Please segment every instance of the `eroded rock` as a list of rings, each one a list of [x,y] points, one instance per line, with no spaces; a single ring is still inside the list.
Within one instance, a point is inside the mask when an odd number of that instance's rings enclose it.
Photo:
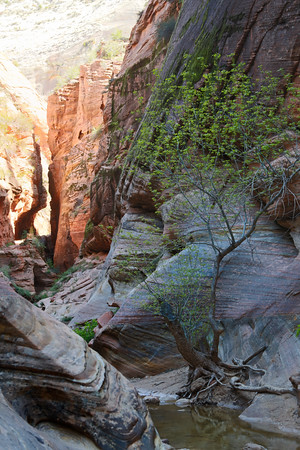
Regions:
[[[31,431],[39,422],[54,422],[79,430],[94,441],[99,448],[162,449],[162,444],[152,423],[146,407],[133,389],[129,385],[126,379],[96,353],[88,347],[84,341],[63,324],[56,321],[22,298],[11,289],[4,277],[0,277],[0,290],[1,294],[0,311],[1,344],[0,349],[0,387],[5,398],[1,397],[1,406],[2,412],[0,420],[1,427],[9,425],[5,432],[5,438],[8,443],[7,448],[21,448],[21,441],[33,448],[51,448],[37,431]],[[13,436],[12,425],[16,425]]]
[[[55,245],[54,256],[54,264],[62,270],[68,269],[74,262],[79,253],[79,249],[85,234],[85,228],[90,216],[89,205],[89,198],[90,184],[94,175],[94,169],[96,161],[102,161],[107,157],[105,152],[97,155],[98,149],[98,142],[103,122],[103,111],[107,95],[104,91],[107,85],[108,81],[119,68],[118,63],[99,59],[89,65],[81,66],[79,80],[74,80],[49,97],[48,106],[49,144],[53,161],[50,167],[50,191],[52,198],[51,232],[53,241]]]
[[[4,55],[0,55],[1,117],[0,180],[0,189],[7,192],[5,204],[2,208],[3,234],[0,232],[0,245],[6,242],[10,242],[13,238],[20,239],[24,230],[29,231],[33,225],[39,235],[45,235],[50,233],[50,216],[47,175],[50,156],[47,138],[48,130],[46,115],[46,103],[33,88],[30,83],[13,63],[7,59]]]
[[[88,319],[83,319],[77,316],[78,311],[86,304],[96,287],[103,263],[102,259],[94,258],[92,259],[85,259],[75,264],[69,274],[63,274],[61,279],[59,279],[47,290],[43,294],[43,298],[38,302],[38,306],[44,310],[49,314],[58,320],[68,322],[76,315],[77,319],[76,323],[83,323]]]
[[[32,294],[38,293],[44,289],[49,288],[54,282],[56,277],[57,276],[50,271],[49,267],[41,256],[37,247],[40,243],[36,237],[32,241],[28,240],[0,248],[0,267],[6,266],[6,270],[8,271],[12,281],[18,286],[28,291]]]
[[[111,81],[109,86],[107,102],[103,112],[103,132],[100,139],[98,162],[95,167],[96,175],[91,187],[91,221],[94,226],[90,230],[90,235],[83,243],[81,251],[84,256],[92,251],[106,250],[111,243],[112,231],[118,224],[121,218],[128,209],[120,203],[120,194],[130,188],[131,194],[125,198],[136,196],[135,203],[135,212],[147,209],[149,204],[153,212],[154,208],[151,191],[146,192],[146,181],[141,178],[135,178],[135,185],[129,186],[116,157],[125,154],[130,145],[129,135],[133,135],[138,128],[139,120],[151,94],[151,88],[156,80],[152,70],[161,68],[167,49],[167,41],[157,39],[157,26],[173,17],[175,23],[179,10],[178,1],[168,2],[162,0],[155,0],[150,2],[140,16],[136,25],[132,31],[120,71]],[[107,160],[103,162],[102,155],[107,155]]]

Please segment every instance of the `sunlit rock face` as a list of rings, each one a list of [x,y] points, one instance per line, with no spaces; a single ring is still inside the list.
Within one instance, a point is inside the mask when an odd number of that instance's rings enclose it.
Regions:
[[[91,1],[81,0],[40,0],[38,4],[29,0],[11,0],[0,5],[0,50],[17,63],[20,69],[42,95],[48,95],[51,90],[55,88],[57,77],[76,67],[87,62],[101,41],[107,41],[111,39],[112,32],[121,31],[124,36],[128,36],[137,18],[138,13],[144,8],[146,1],[142,0],[96,0]]]
[[[0,280],[0,325],[1,335],[0,358],[0,388],[2,392],[0,399],[1,416],[0,421],[0,429],[6,426],[4,436],[5,448],[24,448],[22,445],[38,441],[32,448],[51,448],[45,430],[40,432],[31,428],[42,422],[57,423],[78,431],[91,439],[98,448],[161,449],[162,445],[154,427],[146,407],[134,389],[130,387],[126,379],[96,353],[88,347],[84,340],[63,324],[56,321],[15,293],[10,287],[5,277],[1,273]],[[71,448],[66,445],[59,448]]]
[[[103,122],[103,110],[106,100],[105,90],[110,79],[119,69],[119,65],[106,60],[96,60],[93,64],[81,66],[79,79],[73,81],[49,97],[48,106],[49,144],[52,154],[52,162],[49,172],[50,179],[51,205],[51,220],[52,238],[55,245],[54,256],[54,262],[56,266],[64,270],[72,265],[79,252],[80,245],[84,237],[85,227],[89,218],[89,192],[97,156],[99,135],[101,131]],[[107,154],[101,154],[98,158],[104,160]]]
[[[131,34],[120,72],[112,80],[109,87],[107,104],[103,112],[103,132],[100,138],[98,159],[95,169],[95,177],[91,185],[91,199],[90,214],[92,225],[82,246],[81,253],[85,255],[96,251],[109,249],[111,243],[112,233],[125,211],[120,209],[117,193],[117,187],[124,182],[122,175],[122,167],[116,158],[127,152],[130,142],[127,137],[134,134],[138,127],[139,122],[149,98],[155,81],[154,69],[159,69],[162,65],[166,54],[168,39],[159,38],[157,30],[159,25],[166,23],[171,20],[174,25],[179,12],[178,2],[167,2],[163,0],[156,0],[150,2],[140,16]],[[104,163],[101,158],[104,153],[108,156]],[[140,195],[143,196],[142,187],[140,187]]]
[[[1,118],[0,137],[0,160],[1,222],[0,245],[11,241],[15,238],[20,239],[23,232],[34,228],[36,233],[40,235],[50,234],[50,214],[47,190],[48,186],[47,172],[50,155],[47,140],[48,128],[46,118],[46,104],[36,92],[28,81],[20,72],[17,67],[1,54],[0,56],[0,69],[1,103],[0,114]]]
[[[20,71],[17,66],[7,59],[4,55],[0,54],[0,84],[3,88],[10,96],[16,107],[23,113],[29,117],[34,125],[34,132],[40,139],[41,152],[50,160],[50,154],[47,142],[47,138],[48,130],[46,113],[47,109],[46,101],[41,97],[26,78]]]

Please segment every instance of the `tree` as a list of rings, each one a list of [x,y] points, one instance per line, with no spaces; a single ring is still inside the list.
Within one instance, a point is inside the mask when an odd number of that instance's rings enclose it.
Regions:
[[[261,72],[260,80],[253,80],[244,73],[242,64],[237,65],[232,62],[229,68],[220,68],[216,56],[213,68],[202,67],[203,77],[197,85],[193,83],[194,75],[186,69],[177,80],[173,76],[157,84],[151,102],[129,156],[132,171],[138,166],[153,175],[149,183],[158,211],[165,202],[173,204],[169,208],[175,218],[182,209],[187,219],[194,218],[200,232],[192,244],[184,243],[194,249],[195,245],[202,249],[197,264],[199,270],[195,272],[192,266],[185,265],[183,271],[169,277],[168,284],[161,278],[161,272],[148,278],[144,283],[152,298],[152,309],[163,316],[176,341],[179,350],[191,367],[207,378],[210,386],[212,373],[217,384],[225,378],[224,368],[238,370],[238,365],[227,366],[218,357],[219,338],[224,328],[214,319],[216,299],[216,288],[224,258],[250,239],[261,216],[269,211],[276,218],[288,199],[289,214],[293,219],[299,212],[299,202],[291,187],[292,181],[300,170],[297,134],[298,130],[290,112],[295,106],[292,100],[287,106],[285,99],[287,94],[295,99],[296,93],[287,77],[273,77],[268,73]],[[202,351],[196,350],[194,331],[200,317],[202,337]],[[208,323],[214,333],[210,349],[204,335],[208,333]],[[197,285],[188,296],[186,286]],[[207,283],[210,279],[209,300],[207,296]],[[173,224],[176,230],[176,220]],[[203,239],[203,229],[206,235]]]

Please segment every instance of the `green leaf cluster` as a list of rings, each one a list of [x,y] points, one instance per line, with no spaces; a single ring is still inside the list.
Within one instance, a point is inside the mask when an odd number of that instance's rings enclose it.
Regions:
[[[75,333],[82,337],[86,342],[89,342],[94,336],[94,328],[98,326],[97,320],[95,319],[93,319],[93,320],[85,322],[84,326],[82,327],[78,327],[74,329]]]
[[[159,181],[160,187],[151,187],[157,206],[167,199],[179,193],[184,195],[188,192],[197,191],[202,193],[198,203],[189,203],[188,208],[196,213],[206,225],[212,221],[219,222],[220,229],[230,234],[237,223],[246,220],[246,229],[251,223],[251,218],[247,218],[253,201],[260,202],[274,194],[276,183],[280,184],[284,169],[272,167],[270,161],[287,153],[286,146],[293,141],[297,143],[298,128],[291,115],[294,105],[292,100],[287,107],[285,103],[286,94],[296,97],[299,93],[295,92],[287,77],[275,77],[263,71],[259,80],[252,80],[244,71],[244,64],[233,64],[228,68],[220,68],[217,54],[212,71],[202,65],[203,77],[196,86],[190,81],[191,75],[187,70],[182,73],[179,81],[174,75],[157,83],[153,93],[153,98],[137,138],[133,144],[129,159],[133,173],[138,166],[151,173]]]
[[[251,237],[256,228],[258,218],[274,203],[275,209],[285,197],[291,179],[299,172],[299,153],[298,146],[299,124],[294,120],[299,94],[290,82],[289,77],[279,73],[277,77],[261,70],[259,79],[251,79],[245,72],[243,64],[236,64],[233,60],[229,67],[220,67],[220,56],[215,55],[213,67],[208,68],[202,60],[198,60],[202,78],[195,84],[195,75],[186,68],[179,77],[173,75],[165,79],[158,79],[138,133],[133,142],[127,160],[129,173],[140,177],[140,172],[151,173],[148,179],[154,202],[158,211],[165,202],[180,198],[180,202],[174,201],[173,216],[179,215],[182,210],[186,210],[186,221],[195,218],[202,238],[195,242],[209,253],[209,263],[204,250],[198,259],[198,273],[193,265],[183,264],[162,280],[158,277],[145,282],[152,299],[152,310],[172,320],[179,320],[184,330],[191,338],[196,330],[203,330],[204,316],[214,312],[216,296],[216,285],[220,272],[220,265],[224,258]],[[292,217],[299,208],[296,197],[292,196]],[[183,248],[178,235],[178,248],[175,253]],[[211,276],[203,275],[207,273],[207,264],[211,269]],[[272,164],[281,156],[281,163]],[[210,288],[206,287],[209,278]],[[288,148],[294,148],[290,154]]]

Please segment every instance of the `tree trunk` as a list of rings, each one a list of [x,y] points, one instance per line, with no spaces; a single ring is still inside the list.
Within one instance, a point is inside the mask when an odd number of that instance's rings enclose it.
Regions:
[[[194,349],[191,344],[186,337],[181,325],[178,320],[172,321],[165,319],[170,331],[175,339],[178,350],[191,367],[196,368],[202,368],[217,375],[222,379],[224,378],[223,371],[212,360],[204,354]]]

